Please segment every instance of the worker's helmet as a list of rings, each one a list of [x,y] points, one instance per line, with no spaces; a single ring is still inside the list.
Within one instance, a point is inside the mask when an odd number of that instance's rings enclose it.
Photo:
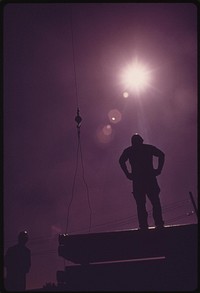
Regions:
[[[139,145],[143,143],[143,138],[137,133],[136,133],[132,136],[131,141],[132,145]]]
[[[26,244],[26,241],[27,243],[29,236],[28,238],[28,234],[27,231],[21,231],[18,236],[18,242],[22,244]]]

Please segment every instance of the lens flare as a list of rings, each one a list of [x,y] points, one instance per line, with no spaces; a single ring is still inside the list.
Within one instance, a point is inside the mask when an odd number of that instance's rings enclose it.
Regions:
[[[112,131],[111,125],[108,125],[104,126],[102,130],[103,134],[107,136],[111,135]]]
[[[96,132],[96,138],[98,143],[103,144],[107,144],[111,142],[113,138],[113,130],[110,124],[106,124],[108,125],[103,125],[99,126]]]
[[[125,98],[128,98],[129,94],[126,90],[123,94],[124,99]]]
[[[122,117],[122,115],[119,110],[115,109],[113,109],[109,111],[108,115],[110,122],[115,124],[121,121]]]

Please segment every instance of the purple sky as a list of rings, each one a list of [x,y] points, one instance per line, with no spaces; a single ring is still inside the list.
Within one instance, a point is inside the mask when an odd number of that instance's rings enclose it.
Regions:
[[[135,202],[131,192],[131,182],[127,180],[119,166],[118,160],[124,148],[129,147],[131,135],[138,131],[144,138],[144,143],[153,144],[165,152],[166,160],[162,174],[158,178],[161,191],[160,197],[163,208],[163,216],[166,224],[196,223],[195,214],[188,215],[193,209],[188,194],[191,190],[196,200],[197,194],[197,9],[193,3],[159,3],[155,4],[139,3],[82,3],[66,4],[62,3],[46,4],[17,4],[7,4],[4,9],[4,140],[4,231],[5,249],[16,242],[18,231],[26,229],[30,236],[29,246],[32,252],[32,267],[27,279],[27,288],[35,288],[43,286],[47,282],[56,282],[56,270],[63,270],[63,260],[57,255],[58,233],[65,233],[68,207],[72,194],[72,188],[76,164],[77,134],[75,119],[78,104],[83,121],[81,128],[81,140],[85,177],[88,186],[92,215],[92,223],[91,232],[118,230],[138,227]],[[88,206],[86,186],[83,182],[80,155],[74,194],[69,216],[69,233],[88,233],[90,211]],[[124,87],[120,79],[122,71],[135,57],[152,69],[152,86],[138,97],[130,92],[128,99],[123,98]],[[117,124],[109,120],[109,112],[116,108],[121,115],[121,119]],[[70,22],[70,11],[72,11],[74,51],[77,88],[77,97],[73,60],[72,32]],[[147,202],[147,209],[151,211],[151,205]],[[153,225],[151,215],[148,222]]]

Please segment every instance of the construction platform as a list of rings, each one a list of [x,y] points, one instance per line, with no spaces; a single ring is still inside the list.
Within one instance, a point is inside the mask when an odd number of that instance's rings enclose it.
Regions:
[[[57,281],[59,285],[63,290],[84,291],[182,291],[192,291],[198,288],[197,266],[198,234],[197,224],[192,224],[188,225],[177,225],[167,226],[163,229],[159,230],[152,228],[146,231],[136,230],[137,229],[107,232],[72,235],[63,234],[59,235],[58,255],[71,262],[75,265],[66,266],[65,271],[57,271]]]

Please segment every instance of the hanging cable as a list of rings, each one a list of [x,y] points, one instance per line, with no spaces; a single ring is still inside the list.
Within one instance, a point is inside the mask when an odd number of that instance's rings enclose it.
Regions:
[[[81,144],[80,138],[79,137],[80,151],[81,161],[82,171],[82,175],[84,183],[86,187],[87,196],[88,204],[90,212],[89,227],[89,232],[91,232],[92,212],[90,201],[89,193],[89,189],[87,183],[85,179],[85,174],[83,161],[83,157],[82,153]],[[79,135],[80,137],[80,134]]]
[[[69,218],[70,208],[73,200],[75,187],[77,173],[78,169],[79,157],[79,152],[80,154],[83,181],[86,187],[86,189],[88,204],[90,212],[89,229],[89,233],[91,230],[91,220],[92,212],[89,195],[89,189],[87,183],[85,179],[85,174],[83,160],[83,156],[81,146],[80,130],[82,121],[82,117],[80,115],[79,105],[78,96],[77,80],[76,73],[75,57],[74,48],[73,26],[72,19],[72,9],[70,5],[71,11],[70,15],[71,33],[72,46],[73,56],[73,65],[75,81],[76,102],[77,106],[77,113],[75,119],[76,124],[77,122],[77,130],[78,140],[77,145],[76,160],[76,164],[73,182],[72,190],[72,194],[69,205],[68,206],[67,218],[66,229],[66,233],[68,232]]]
[[[79,151],[80,143],[79,145],[79,140],[78,138],[78,142],[76,154],[76,163],[74,176],[73,181],[72,190],[71,197],[68,207],[67,216],[66,231],[65,229],[66,233],[68,232],[69,216],[70,208],[73,200],[75,187],[76,178],[78,167],[78,163]]]
[[[77,106],[77,111],[79,108],[78,94],[77,83],[76,68],[75,59],[74,44],[74,39],[73,28],[72,13],[72,7],[70,4],[70,20],[71,36],[72,49],[73,57],[73,67],[74,73],[75,89],[76,100]]]

